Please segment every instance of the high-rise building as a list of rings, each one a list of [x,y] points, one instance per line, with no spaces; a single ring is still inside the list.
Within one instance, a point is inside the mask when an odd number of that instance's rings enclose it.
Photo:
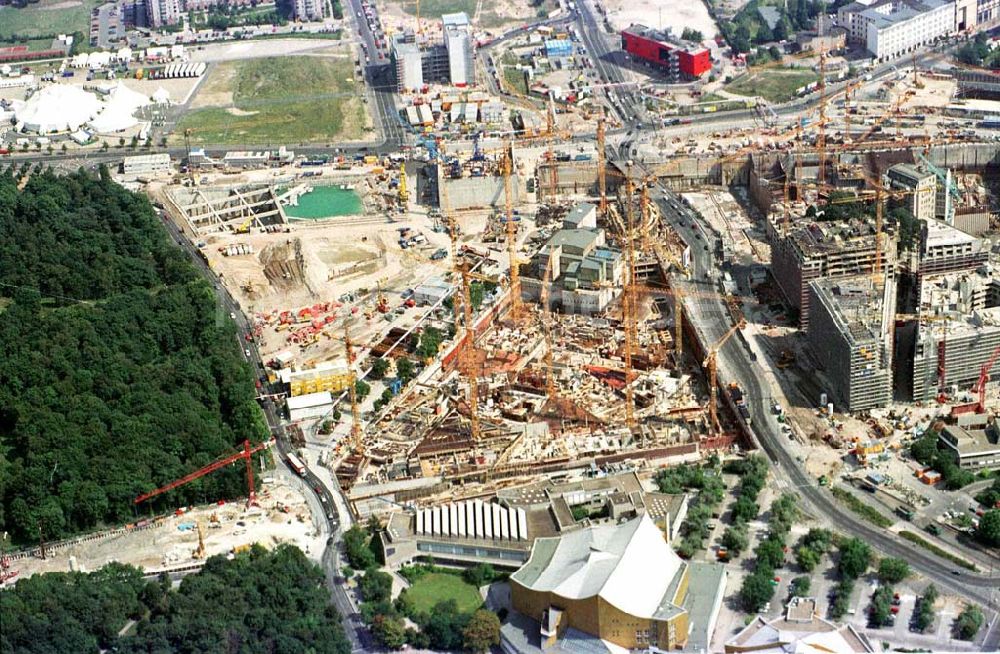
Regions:
[[[895,313],[895,285],[891,277],[885,278],[883,284],[877,284],[869,275],[833,280],[827,278],[811,281],[809,288],[811,296],[811,316],[807,337],[817,358],[823,363],[826,375],[831,383],[829,393],[849,411],[859,411],[886,406],[892,398],[891,336]]]
[[[311,21],[322,20],[325,16],[324,11],[325,3],[321,0],[294,0],[292,5],[293,11],[293,19],[300,21]]]
[[[180,22],[182,13],[181,0],[146,0],[146,7],[148,23],[149,27],[156,29],[165,26],[174,25]]]
[[[401,92],[417,91],[424,85],[423,67],[424,69],[423,55],[415,40],[413,32],[396,35],[393,41],[392,54],[392,59],[395,65],[397,84],[397,89]]]
[[[903,189],[911,192],[903,199],[911,214],[918,220],[930,220],[935,217],[937,208],[936,187],[936,177],[933,172],[915,164],[902,163],[891,166],[886,172],[885,178],[890,188]]]
[[[442,19],[444,46],[448,55],[449,79],[452,85],[462,87],[474,83],[474,71],[473,52],[469,18],[464,12],[442,15]]]

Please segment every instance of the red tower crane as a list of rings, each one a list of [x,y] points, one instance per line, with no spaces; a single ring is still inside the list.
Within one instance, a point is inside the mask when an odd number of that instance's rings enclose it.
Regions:
[[[256,504],[256,496],[252,463],[252,455],[271,446],[272,441],[268,441],[252,446],[248,439],[243,442],[243,449],[237,453],[221,458],[206,466],[166,485],[149,492],[142,494],[135,499],[133,503],[138,504],[146,500],[189,483],[219,469],[227,466],[241,459],[245,461],[247,474],[248,494],[248,504],[252,505]]]
[[[952,408],[951,415],[955,416],[967,413],[985,413],[986,387],[990,377],[990,372],[1000,356],[1000,346],[994,350],[991,357],[981,368],[980,375],[973,389],[978,395],[978,400],[973,403],[963,405],[959,405]]]

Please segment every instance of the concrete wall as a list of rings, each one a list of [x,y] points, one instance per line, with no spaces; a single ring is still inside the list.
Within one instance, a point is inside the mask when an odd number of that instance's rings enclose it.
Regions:
[[[449,201],[452,209],[456,211],[490,207],[503,208],[505,203],[503,178],[499,176],[485,176],[481,177],[464,177],[460,179],[443,178],[443,182],[446,186]],[[512,203],[516,207],[521,201],[521,179],[516,175],[511,175]]]

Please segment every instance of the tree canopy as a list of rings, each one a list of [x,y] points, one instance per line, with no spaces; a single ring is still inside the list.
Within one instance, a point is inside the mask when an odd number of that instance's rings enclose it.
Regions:
[[[167,578],[146,583],[138,569],[113,563],[94,573],[53,573],[37,575],[19,582],[13,589],[0,591],[0,614],[4,627],[0,636],[0,650],[21,654],[75,652],[96,652],[100,648],[123,653],[236,651],[249,653],[308,652],[315,654],[349,654],[351,648],[342,629],[340,617],[330,603],[323,572],[296,548],[284,545],[271,552],[257,546],[231,560],[221,556],[211,557],[200,572],[185,577],[176,591]],[[129,619],[139,622],[123,636],[118,635]]]
[[[192,263],[169,241],[148,201],[110,181],[105,173],[96,179],[81,172],[64,176],[39,171],[19,192],[14,176],[0,173],[0,296],[10,300],[0,320],[0,504],[0,529],[9,531],[15,542],[37,542],[135,518],[132,499],[232,452],[245,439],[261,441],[268,433],[256,401],[253,378],[235,342],[235,326],[218,308],[211,286],[197,275]],[[245,495],[242,468],[233,465],[159,499],[161,506]]]

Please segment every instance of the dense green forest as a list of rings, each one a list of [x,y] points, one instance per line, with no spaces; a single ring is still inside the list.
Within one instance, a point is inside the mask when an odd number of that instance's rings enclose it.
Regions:
[[[54,573],[37,575],[19,582],[13,589],[0,591],[0,650],[5,654],[50,654],[98,652],[99,648],[130,654],[145,652],[205,652],[349,654],[350,648],[337,613],[330,604],[322,571],[293,546],[282,546],[271,553],[258,546],[231,561],[219,556],[210,558],[202,571],[184,578],[177,590],[171,590],[169,579],[145,582],[138,569],[113,563],[95,573]],[[123,636],[117,636],[127,626]]]
[[[253,379],[236,342],[235,326],[218,308],[211,286],[168,238],[148,200],[111,182],[103,171],[98,179],[82,172],[65,176],[39,171],[18,191],[15,176],[0,174],[0,531],[8,531],[14,543],[33,543],[135,518],[134,496],[187,473],[235,449],[246,437],[258,442],[268,431],[255,398]],[[245,494],[242,466],[231,466],[175,492],[140,511]]]

